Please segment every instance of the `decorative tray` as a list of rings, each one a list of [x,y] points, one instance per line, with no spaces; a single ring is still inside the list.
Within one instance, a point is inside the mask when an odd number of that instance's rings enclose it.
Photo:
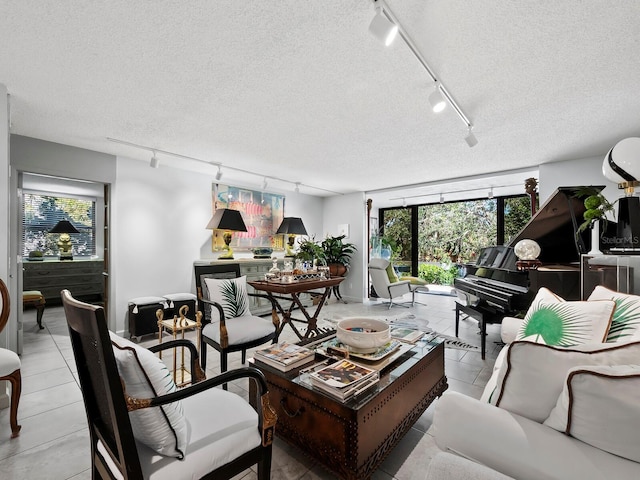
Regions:
[[[323,274],[319,273],[308,273],[304,274],[293,275],[293,282],[308,280],[316,280],[324,278]],[[278,278],[270,279],[266,281],[273,283],[281,283],[285,284],[287,283],[291,283],[291,281],[285,281],[283,276]]]

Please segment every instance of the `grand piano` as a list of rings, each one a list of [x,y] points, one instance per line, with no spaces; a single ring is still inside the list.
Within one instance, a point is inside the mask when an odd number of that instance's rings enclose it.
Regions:
[[[479,320],[481,332],[482,359],[485,355],[486,323],[501,323],[503,316],[513,316],[527,310],[540,287],[546,287],[567,300],[580,300],[580,255],[589,251],[591,241],[589,231],[576,235],[585,210],[583,200],[574,197],[575,190],[581,187],[560,187],[536,213],[520,232],[506,245],[488,247],[481,250],[475,263],[464,265],[465,274],[453,281],[459,300],[456,306],[456,337],[458,333],[459,315],[463,313]],[[533,239],[541,246],[540,265],[537,269],[519,271],[513,246],[522,239]],[[602,186],[593,188],[602,190]]]

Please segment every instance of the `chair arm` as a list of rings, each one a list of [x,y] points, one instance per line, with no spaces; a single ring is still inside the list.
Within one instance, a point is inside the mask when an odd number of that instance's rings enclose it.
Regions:
[[[523,319],[512,317],[504,317],[502,321],[501,328],[501,338],[504,343],[509,344],[515,341],[517,334],[522,323]]]
[[[254,367],[242,367],[234,370],[227,371],[213,377],[183,388],[171,393],[147,399],[136,399],[125,394],[129,411],[158,406],[178,401],[201,392],[238,379],[247,378],[251,379],[255,382],[257,399],[255,406],[258,416],[258,428],[261,432],[263,447],[271,444],[273,437],[277,416],[270,404],[266,379],[261,371]]]
[[[224,312],[222,306],[218,303],[214,301],[200,297],[199,299],[204,303],[215,307],[218,311],[220,319],[219,325],[220,333],[220,345],[223,349],[228,347],[228,334],[225,321],[225,317]],[[203,326],[207,323],[211,323],[211,319],[207,320],[205,314],[205,320],[202,322]]]
[[[389,294],[392,299],[394,297],[398,295],[392,295],[392,289],[395,290],[399,288],[406,290],[406,293],[409,293],[411,290],[410,285],[410,281],[408,280],[402,280],[404,281],[400,281],[389,284],[388,287]]]
[[[193,372],[193,382],[194,384],[202,381],[206,379],[206,375],[200,365],[198,352],[196,347],[190,340],[184,339],[177,339],[150,346],[148,350],[154,353],[172,348],[181,347],[188,347],[190,354],[190,362],[191,368],[190,372]]]

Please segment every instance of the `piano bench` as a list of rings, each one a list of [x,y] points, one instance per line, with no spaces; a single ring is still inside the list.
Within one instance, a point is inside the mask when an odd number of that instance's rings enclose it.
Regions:
[[[486,323],[501,323],[501,320],[497,320],[495,316],[490,314],[490,312],[486,312],[487,316],[483,311],[470,306],[463,305],[458,302],[456,302],[455,312],[456,310],[455,331],[455,336],[458,337],[459,329],[460,312],[474,319],[478,320],[480,329],[481,343],[481,357],[484,361],[486,352]]]

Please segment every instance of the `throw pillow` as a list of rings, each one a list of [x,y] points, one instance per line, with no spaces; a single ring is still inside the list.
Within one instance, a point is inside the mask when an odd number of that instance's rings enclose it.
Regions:
[[[624,365],[637,363],[640,356],[640,342],[580,345],[570,348],[561,348],[524,341],[516,341],[510,345],[503,368],[499,370],[496,389],[491,396],[490,403],[540,423],[548,417],[562,391],[567,373],[571,367],[586,365]]]
[[[561,394],[554,408],[544,424],[600,449],[636,462],[640,462],[640,406],[638,399],[640,388],[640,365],[613,365],[611,366],[580,366],[570,369]]]
[[[609,289],[600,285],[595,287],[587,301],[598,300],[615,300],[616,306],[609,331],[607,337],[606,342],[613,342],[640,339],[640,296],[621,293]]]
[[[250,316],[249,303],[247,291],[246,276],[230,279],[222,279],[206,278],[204,279],[208,294],[209,299],[221,305],[226,319],[244,316]],[[217,319],[217,309],[211,308],[211,315],[212,320]]]
[[[391,263],[389,263],[389,264],[386,268],[387,275],[390,283],[395,283],[399,281],[399,279]]]
[[[604,342],[610,326],[615,306],[615,302],[611,300],[604,300],[596,302],[567,302],[555,295],[545,288],[541,288],[528,310],[516,336],[516,340],[525,340],[537,343],[566,347],[580,344]]]
[[[119,373],[125,385],[126,392],[129,396],[137,398],[149,398],[175,392],[177,388],[171,374],[165,364],[152,352],[110,332],[110,336]],[[187,424],[183,408],[182,402],[178,401],[166,405],[138,410],[130,412],[129,416],[135,438],[162,455],[183,459],[187,442]]]

